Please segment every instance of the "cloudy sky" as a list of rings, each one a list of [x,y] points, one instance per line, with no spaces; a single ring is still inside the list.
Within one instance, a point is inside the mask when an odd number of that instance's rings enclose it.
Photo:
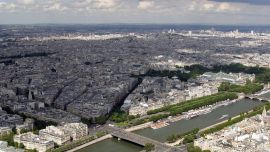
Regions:
[[[214,24],[259,25],[270,25],[270,0],[0,0],[0,24],[21,24],[44,23],[79,23],[83,24],[104,23],[157,23],[196,24]]]

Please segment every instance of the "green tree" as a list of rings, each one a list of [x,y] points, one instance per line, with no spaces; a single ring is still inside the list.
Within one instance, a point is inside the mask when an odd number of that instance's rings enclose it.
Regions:
[[[107,119],[108,119],[107,116],[102,116],[95,118],[95,122],[98,124],[102,124],[101,125],[106,123]]]
[[[155,146],[152,144],[151,143],[147,143],[144,148],[145,151],[147,152],[151,152],[151,151],[155,150]]]
[[[187,144],[187,148],[188,152],[202,152],[201,148],[196,146],[195,147],[193,143],[189,143],[191,144]]]
[[[196,138],[196,135],[195,134],[191,134],[186,136],[185,136],[183,140],[183,142],[184,144],[193,142]]]
[[[39,152],[35,149],[31,150],[26,150],[26,152]]]
[[[14,133],[12,132],[9,134],[8,134],[0,136],[0,142],[1,140],[4,141],[8,142],[8,145],[11,146],[15,146],[14,139],[13,141]]]

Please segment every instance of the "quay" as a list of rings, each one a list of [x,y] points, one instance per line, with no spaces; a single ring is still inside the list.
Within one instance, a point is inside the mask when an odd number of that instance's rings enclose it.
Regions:
[[[69,152],[75,152],[86,147],[99,142],[104,140],[112,138],[113,137],[109,134],[108,134],[104,136],[94,140],[85,144],[79,146],[73,149],[66,151]]]
[[[118,138],[120,140],[125,140],[136,144],[141,146],[145,146],[146,144],[150,143],[154,145],[155,145],[155,152],[187,152],[186,146],[176,147],[170,146],[164,143],[162,143],[158,141],[142,136],[131,132],[128,132],[122,129],[114,127],[107,127],[107,131],[114,137]]]
[[[104,140],[109,139],[114,137],[120,139],[118,140],[123,140],[142,146],[144,146],[149,143],[155,145],[155,151],[153,152],[187,152],[186,146],[184,145],[183,145],[179,147],[173,147],[172,145],[168,145],[152,139],[133,133],[131,132],[134,131],[139,130],[143,128],[147,128],[154,123],[150,122],[149,122],[138,126],[132,127],[124,130],[119,128],[110,126],[106,126],[105,129],[108,133],[108,134],[104,136],[87,143],[79,146],[66,152],[75,152],[86,147]]]

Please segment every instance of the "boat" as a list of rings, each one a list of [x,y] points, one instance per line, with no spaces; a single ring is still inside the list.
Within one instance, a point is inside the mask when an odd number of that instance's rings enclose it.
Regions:
[[[192,119],[198,117],[200,115],[196,113],[193,114],[189,114],[186,116],[186,120]]]
[[[155,130],[156,129],[158,129],[171,125],[165,121],[160,121],[158,122],[157,122],[151,125],[151,128]]]
[[[219,120],[222,119],[226,118],[230,115],[226,114],[224,115],[222,115],[219,119]]]

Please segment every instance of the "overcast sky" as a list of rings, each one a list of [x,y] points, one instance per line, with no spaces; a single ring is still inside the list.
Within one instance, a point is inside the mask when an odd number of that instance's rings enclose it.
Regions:
[[[270,0],[0,0],[0,24],[21,24],[44,23],[78,23],[82,24],[105,23],[157,23],[196,24],[215,24],[254,25],[270,25]]]

